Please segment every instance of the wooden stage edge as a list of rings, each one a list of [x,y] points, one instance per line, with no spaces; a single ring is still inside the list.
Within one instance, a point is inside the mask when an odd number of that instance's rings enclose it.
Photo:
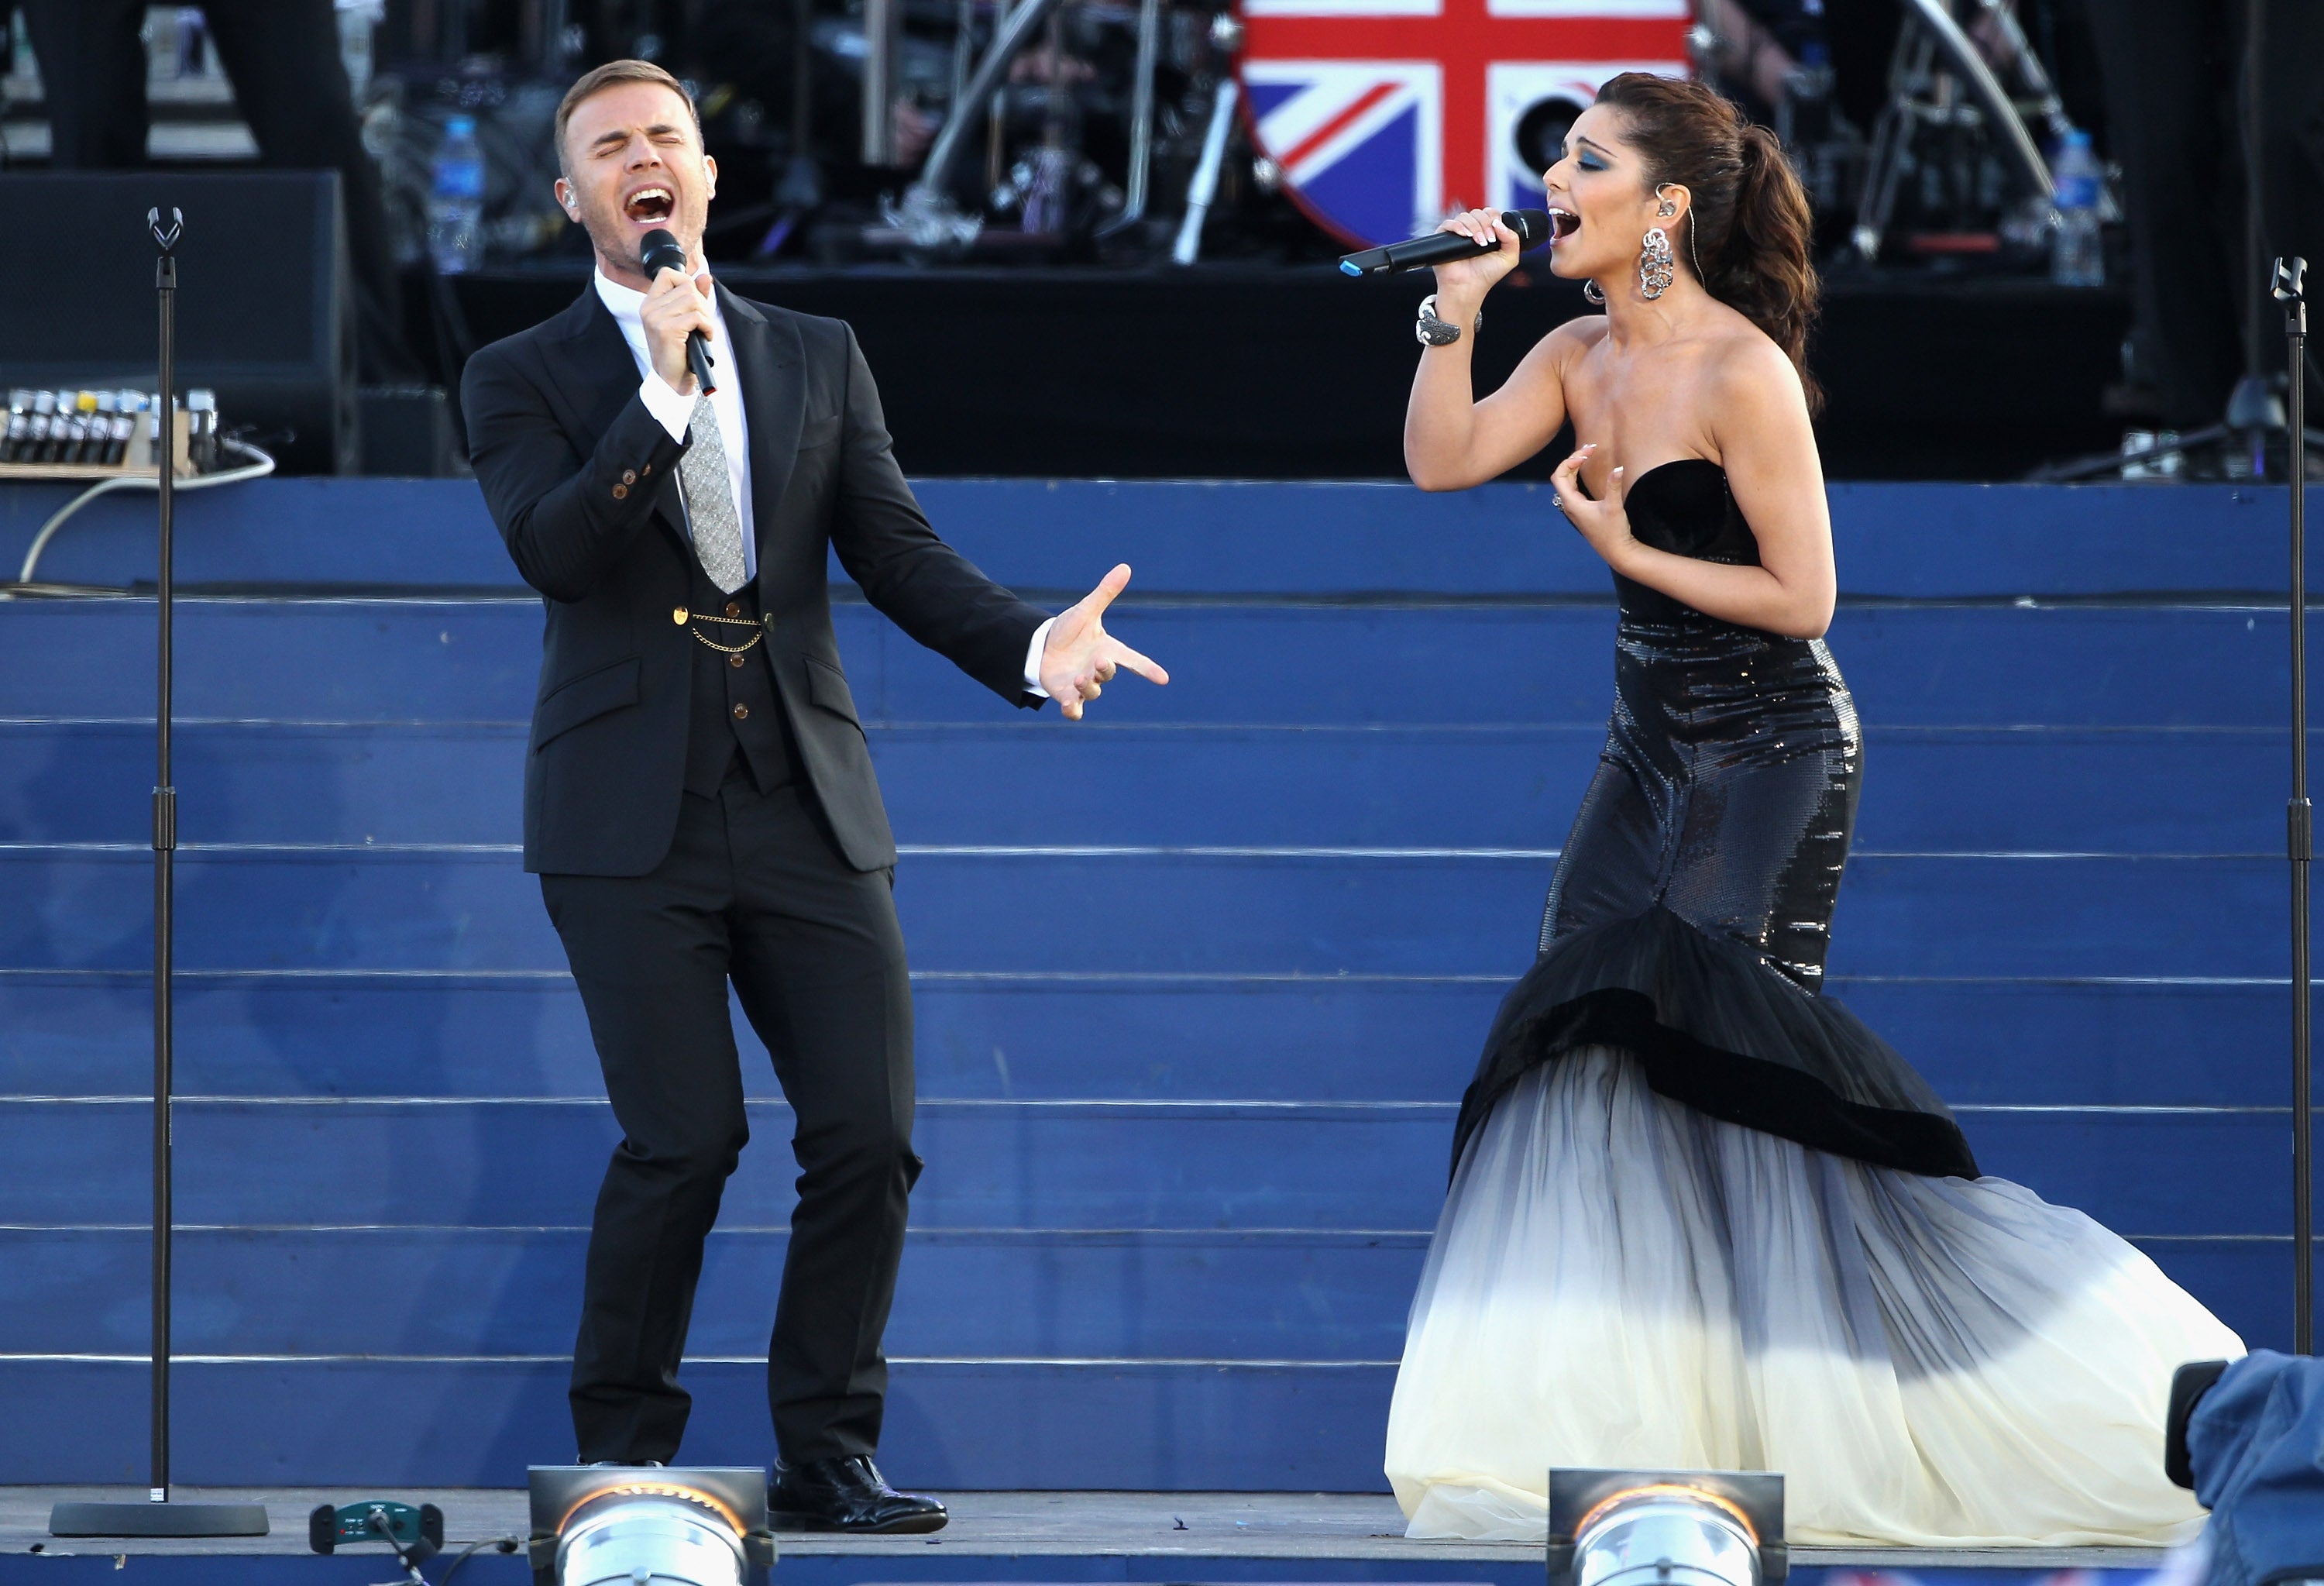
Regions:
[[[954,1519],[937,1536],[851,1537],[785,1533],[779,1542],[784,1557],[930,1558],[936,1547],[951,1556],[1357,1561],[1513,1565],[1540,1556],[1537,1545],[1412,1541],[1402,1535],[1403,1517],[1388,1496],[1284,1493],[976,1492],[945,1496]],[[472,1541],[523,1534],[527,1526],[525,1495],[519,1489],[172,1489],[176,1499],[260,1502],[267,1508],[273,1531],[268,1537],[136,1541],[51,1538],[47,1531],[51,1506],[60,1499],[137,1499],[143,1489],[128,1488],[0,1486],[0,1558],[23,1557],[38,1545],[46,1555],[307,1555],[307,1516],[317,1505],[377,1498],[438,1504],[445,1512],[448,1555]],[[2144,1570],[2161,1563],[2160,1550],[2132,1548],[1801,1548],[1791,1554],[1795,1566],[1866,1568],[1916,1574],[1936,1570]],[[388,1563],[383,1548],[356,1551]]]

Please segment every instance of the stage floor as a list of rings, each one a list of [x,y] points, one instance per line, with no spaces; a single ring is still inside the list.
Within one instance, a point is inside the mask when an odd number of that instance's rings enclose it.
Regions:
[[[825,1534],[783,1534],[780,1550],[787,1559],[866,1560],[865,1581],[882,1579],[877,1558],[933,1562],[932,1548],[955,1558],[1185,1559],[1192,1567],[1167,1579],[1203,1580],[1198,1560],[1362,1561],[1365,1579],[1384,1579],[1379,1565],[1410,1564],[1434,1572],[1445,1563],[1538,1567],[1536,1545],[1417,1542],[1406,1539],[1396,1502],[1385,1496],[1282,1493],[978,1492],[945,1496],[953,1523],[936,1536],[845,1537]],[[51,1538],[47,1532],[50,1507],[60,1498],[136,1498],[142,1489],[23,1486],[0,1488],[0,1558],[39,1551],[51,1555],[305,1555],[307,1515],[320,1503],[341,1505],[376,1496],[438,1505],[445,1512],[448,1554],[477,1539],[522,1535],[527,1527],[526,1495],[519,1489],[174,1489],[176,1498],[263,1502],[273,1530],[268,1537],[140,1541]],[[2161,1551],[2132,1548],[2010,1549],[1797,1548],[1791,1554],[1796,1567],[1870,1568],[1918,1575],[1939,1570],[2142,1570],[2159,1564]],[[385,1564],[383,1548],[352,1550]]]

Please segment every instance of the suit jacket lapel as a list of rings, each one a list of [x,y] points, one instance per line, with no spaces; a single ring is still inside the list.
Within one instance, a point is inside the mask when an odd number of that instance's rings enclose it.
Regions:
[[[759,546],[762,553],[796,461],[804,413],[803,347],[796,328],[785,321],[770,319],[754,306],[719,286],[721,313],[732,341],[734,372],[740,382],[749,436],[753,521]],[[768,559],[761,553],[760,564],[763,573]]]

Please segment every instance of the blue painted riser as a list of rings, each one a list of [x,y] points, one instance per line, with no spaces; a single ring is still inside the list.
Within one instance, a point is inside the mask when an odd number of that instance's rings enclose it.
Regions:
[[[914,1222],[927,1228],[1422,1229],[1434,1224],[1448,1166],[1452,1108],[1438,1103],[1074,1103],[926,1102],[914,1138],[930,1165],[912,1196]],[[178,1218],[189,1224],[562,1226],[583,1222],[618,1132],[604,1102],[194,1102],[180,1107]],[[1964,1116],[1982,1166],[2135,1236],[2288,1232],[2287,1120],[2280,1113],[2001,1111]],[[151,1113],[135,1103],[0,1102],[0,1154],[13,1167],[0,1195],[0,1224],[132,1224],[147,1216],[146,1185],[136,1170]],[[746,1225],[779,1226],[791,1208],[788,1112],[771,1102],[753,1106],[755,1141],[728,1188],[722,1215]]]
[[[887,1344],[899,1358],[1287,1360],[1340,1363],[1396,1360],[1426,1245],[1426,1233],[919,1231],[908,1240]],[[192,1355],[558,1356],[571,1347],[586,1232],[571,1227],[555,1230],[200,1231],[180,1236],[176,1349]],[[148,1240],[132,1231],[0,1233],[0,1277],[22,1314],[5,1332],[9,1351],[134,1354],[147,1347],[147,1311],[133,1299],[151,1255]],[[781,1231],[728,1228],[713,1234],[689,1337],[691,1357],[748,1360],[766,1347],[787,1239]],[[2287,1240],[2230,1242],[2165,1239],[2140,1241],[2166,1271],[2212,1296],[2230,1326],[2280,1326],[2290,1249]]]
[[[1171,669],[1167,689],[1129,679],[1106,693],[1102,720],[1120,723],[1270,724],[1604,724],[1611,697],[1613,614],[1609,606],[1142,607],[1122,604],[1108,626]],[[2288,698],[2281,612],[2189,608],[1870,607],[1843,610],[1829,641],[1867,722],[1879,727],[1981,724],[2282,726]],[[187,602],[179,615],[179,712],[186,717],[312,721],[525,722],[536,691],[541,617],[537,601],[490,604]],[[152,604],[127,600],[18,604],[0,626],[0,715],[150,719],[153,699]],[[837,612],[854,699],[868,721],[1004,721],[1011,708],[860,605]]]
[[[882,1466],[901,1483],[952,1489],[1003,1487],[1224,1490],[1383,1490],[1379,1446],[1394,1373],[1387,1365],[944,1362],[901,1359],[893,1366]],[[570,1457],[565,1360],[307,1360],[180,1363],[175,1371],[175,1473],[183,1482],[261,1485],[508,1485],[525,1464]],[[0,1478],[12,1480],[143,1482],[147,1373],[139,1362],[0,1361],[0,1391],[18,1426],[71,1429],[36,1452],[18,1439],[0,1449]],[[761,1365],[695,1360],[681,1376],[696,1398],[686,1457],[700,1463],[762,1463],[770,1458]]]
[[[1385,1490],[1379,1448],[1394,1374],[1388,1366],[1225,1365],[1121,1362],[1046,1364],[1004,1362],[900,1362],[893,1369],[881,1464],[892,1480],[940,1489],[1046,1488],[1146,1490]],[[189,1484],[515,1486],[525,1466],[573,1457],[565,1394],[569,1361],[319,1360],[180,1364],[175,1374],[173,1474]],[[144,1482],[147,1373],[142,1363],[0,1361],[0,1394],[16,1427],[44,1429],[39,1450],[19,1437],[0,1444],[0,1480]],[[696,1362],[682,1376],[696,1399],[685,1458],[702,1464],[766,1464],[772,1457],[763,1365]]]
[[[1395,1360],[1425,1246],[1425,1231],[1371,1234],[997,1231],[958,1233],[923,1230],[911,1236],[887,1342],[890,1353],[909,1357]],[[586,1232],[569,1227],[555,1230],[196,1232],[181,1238],[177,1347],[190,1354],[556,1355],[571,1348]],[[150,1257],[149,1240],[134,1232],[0,1232],[0,1275],[20,1315],[0,1331],[7,1352],[135,1352],[147,1347],[147,1315],[128,1301]],[[764,1356],[787,1238],[781,1231],[726,1228],[713,1236],[687,1346],[695,1357]]]
[[[1476,596],[1606,593],[1607,569],[1551,506],[1544,484],[1490,484],[1459,493],[1426,495],[1399,484],[969,480],[919,480],[914,487],[936,530],[998,579],[1020,590],[1083,593],[1115,558],[1134,563],[1138,590],[1187,595],[1443,593]],[[2281,485],[2062,486],[1838,484],[1828,487],[1842,594],[1909,599],[2282,590],[2288,492]],[[465,481],[278,479],[179,498],[176,575],[188,585],[508,588],[520,583],[475,484]],[[152,498],[119,493],[93,503],[51,548],[41,569],[50,579],[114,588],[154,577]],[[14,567],[40,524],[73,495],[66,485],[0,486],[0,563]],[[2310,588],[2324,587],[2324,548],[2311,547]],[[2324,489],[2310,485],[2310,513],[2324,511]]]
[[[923,1099],[1009,1099],[1452,1101],[1468,1081],[1506,981],[1200,978],[1158,982],[1097,974],[1079,980],[921,978],[915,987],[918,1081]],[[2289,999],[2283,986],[1848,980],[1830,989],[1960,1104],[2265,1107],[2288,1102]],[[177,1002],[180,1087],[203,1095],[505,1096],[597,1094],[601,1081],[577,998],[562,976],[523,979],[193,976],[180,982]],[[0,1095],[150,1093],[151,1005],[144,976],[127,971],[102,975],[57,972],[0,975]],[[771,1069],[736,1011],[746,1088],[772,1098]]]
[[[1388,489],[951,484],[924,493],[940,528],[1002,578],[1061,590],[1123,555],[1139,574],[1112,625],[1173,669],[1172,687],[1113,687],[1087,730],[1011,711],[854,604],[837,622],[899,838],[908,846],[1526,850],[1533,857],[906,853],[898,888],[918,973],[921,1180],[896,1320],[890,1473],[927,1485],[1377,1487],[1380,1423],[1412,1277],[1441,1194],[1451,1112],[1496,1000],[1529,956],[1543,883],[1602,735],[1611,676],[1605,573],[1524,487],[1446,499]],[[180,1087],[181,1114],[180,1468],[185,1480],[508,1481],[520,1463],[567,1453],[561,1390],[580,1236],[613,1127],[538,891],[506,852],[381,853],[382,844],[509,844],[541,629],[537,601],[194,600],[181,608],[179,769],[188,840],[182,875]],[[1834,989],[1954,1101],[1986,1166],[2124,1231],[2255,1342],[2288,1333],[2282,925],[2283,618],[2264,608],[2280,573],[2281,493],[1864,489],[1833,493],[1846,604],[1831,638],[1868,729],[1868,787],[1833,956]],[[134,1355],[143,1344],[144,1109],[124,1102],[146,1083],[150,602],[0,606],[0,1396],[34,1438],[0,1441],[0,1480],[135,1478],[143,1463],[140,1369],[9,1354]],[[508,566],[467,485],[290,483],[187,501],[180,576],[195,581],[508,586]],[[753,1128],[703,1291],[689,1380],[703,1396],[687,1458],[761,1460],[769,1446],[754,1352],[761,1348],[789,1199],[786,1113],[745,1031]],[[150,572],[150,527],[108,501],[58,544],[50,574],[117,584]],[[0,491],[0,552],[22,543],[46,497]],[[1100,942],[1029,900],[1064,896],[1110,927]]]
[[[1128,726],[1060,733],[1048,723],[997,722],[945,727],[873,726],[869,733],[893,825],[906,844],[1139,844],[1545,848],[1561,843],[1605,739],[1600,723],[1558,728],[1206,729]],[[2282,803],[2271,794],[2290,774],[2282,734],[2189,729],[1874,729],[1867,734],[1868,782],[1856,839],[1861,851],[2067,851],[2271,853],[2282,839]],[[181,836],[189,843],[510,844],[518,841],[525,731],[508,727],[190,727],[174,736]],[[145,830],[154,753],[151,727],[0,725],[0,842],[139,841]],[[1061,785],[1076,789],[1069,818],[1027,789]]]
[[[1148,973],[1515,974],[1531,960],[1549,865],[1544,859],[932,853],[906,858],[895,890],[915,966],[925,971],[1023,973],[1092,967],[1088,920],[1110,922],[1102,968]],[[2276,976],[2287,973],[2285,865],[2267,859],[1857,856],[1843,881],[1830,968],[1849,974]],[[561,969],[564,958],[531,879],[510,853],[193,853],[180,857],[180,962],[189,969]],[[0,967],[128,969],[150,961],[151,858],[134,850],[97,853],[0,851],[0,890],[19,904],[0,927]],[[1074,899],[1070,910],[1011,907],[1025,898]]]

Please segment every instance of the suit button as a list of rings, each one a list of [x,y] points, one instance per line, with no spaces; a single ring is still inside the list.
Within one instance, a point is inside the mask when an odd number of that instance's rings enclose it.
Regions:
[[[634,470],[625,470],[622,475],[622,483],[626,485],[636,483],[638,475]]]
[[[612,496],[617,500],[625,499],[629,490],[625,484],[616,484],[611,487]]]
[[[651,471],[651,467],[650,464],[647,464],[643,467],[641,471],[644,475],[650,475]]]
[[[733,707],[732,713],[734,719],[738,721],[746,720],[749,715],[749,710],[747,705],[737,703]]]
[[[736,618],[740,616],[741,609],[739,603],[728,602],[724,608],[724,615],[729,618]]]
[[[743,656],[738,653],[730,655],[728,659],[730,666],[734,669],[742,669],[745,664]]]

